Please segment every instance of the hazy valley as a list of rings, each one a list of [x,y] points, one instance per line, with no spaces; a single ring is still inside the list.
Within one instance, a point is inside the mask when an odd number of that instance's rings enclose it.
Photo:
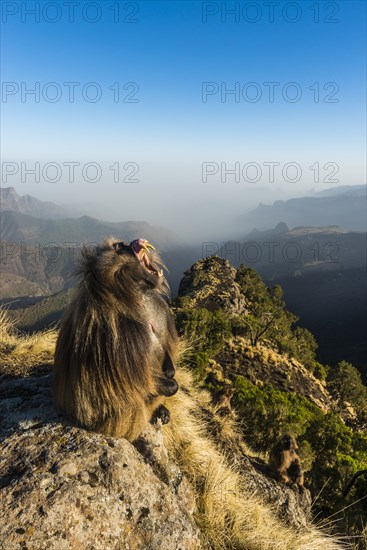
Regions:
[[[26,200],[11,189],[3,189],[1,194],[2,212],[1,220],[2,260],[1,267],[2,303],[8,305],[20,328],[27,331],[43,328],[58,321],[76,281],[73,274],[82,243],[98,243],[109,234],[128,241],[143,235],[157,246],[169,270],[168,279],[175,297],[183,272],[194,262],[213,253],[227,259],[237,268],[242,263],[257,270],[269,286],[280,284],[283,289],[287,308],[301,318],[299,324],[309,329],[318,339],[320,360],[332,363],[344,359],[354,362],[367,380],[365,333],[367,329],[365,310],[367,302],[366,281],[366,233],[361,230],[366,221],[366,186],[353,186],[322,193],[320,197],[294,199],[275,206],[263,208],[273,213],[262,218],[262,206],[245,216],[246,224],[261,225],[274,223],[273,229],[261,230],[257,229],[228,242],[198,242],[186,243],[167,228],[153,227],[146,222],[132,221],[112,223],[89,217],[49,219],[58,208],[28,196]],[[301,211],[307,226],[292,227],[285,222],[295,216],[295,203]],[[313,227],[311,223],[317,218],[321,223],[321,214],[334,225]],[[358,204],[357,215],[352,216],[352,209]],[[13,212],[14,205],[24,205]]]

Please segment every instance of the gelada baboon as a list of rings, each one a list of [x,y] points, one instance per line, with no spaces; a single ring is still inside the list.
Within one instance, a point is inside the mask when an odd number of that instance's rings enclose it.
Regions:
[[[213,401],[215,406],[215,412],[221,416],[233,414],[231,404],[231,400],[234,394],[234,388],[229,384],[225,384],[224,388],[215,393],[213,397]]]
[[[164,406],[165,398],[174,395],[178,390],[174,365],[177,353],[178,339],[173,318],[163,295],[169,290],[162,270],[163,264],[153,247],[144,239],[135,240],[128,244],[109,239],[92,250],[83,247],[78,273],[83,277],[63,317],[56,346],[54,366],[54,395],[58,409],[76,424],[84,428],[118,437],[124,437],[131,441],[137,438],[146,424],[160,418],[164,424],[169,421],[169,411]]]
[[[299,456],[297,454],[297,444],[294,438],[290,435],[286,434],[281,439],[271,450],[269,454],[269,465],[276,474],[279,479],[289,484],[296,484],[303,487],[304,477],[300,462]]]

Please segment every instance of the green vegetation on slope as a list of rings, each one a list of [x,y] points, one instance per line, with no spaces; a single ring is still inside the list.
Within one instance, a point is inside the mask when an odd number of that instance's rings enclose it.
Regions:
[[[29,332],[39,331],[56,325],[60,320],[64,309],[70,302],[73,291],[73,289],[68,289],[46,298],[26,308],[14,309],[8,311],[8,315],[14,322],[18,329]]]
[[[364,430],[367,424],[367,389],[362,383],[360,374],[350,363],[342,362],[332,368],[316,362],[316,340],[310,332],[296,325],[297,317],[285,310],[281,287],[268,288],[255,270],[241,266],[236,275],[236,280],[246,300],[246,308],[243,313],[231,315],[221,309],[210,311],[193,307],[187,294],[177,300],[176,320],[180,333],[192,343],[191,363],[199,383],[216,395],[230,384],[234,391],[232,401],[245,441],[258,452],[266,453],[282,434],[290,432],[298,439],[304,466],[307,470],[306,483],[315,498],[314,511],[325,518],[336,514],[337,530],[356,536],[363,530],[362,518],[367,512],[367,475],[360,476],[348,494],[343,498],[343,490],[356,472],[367,468],[367,434]],[[288,375],[289,361],[293,358],[300,361],[309,371],[309,377],[319,384],[315,377],[319,379],[327,399],[324,407],[317,406],[310,396],[301,395],[297,387],[283,391],[271,383],[253,379],[251,369],[245,370],[245,364],[252,363],[254,373],[262,368],[261,362],[268,362],[271,354],[283,357],[285,379]],[[232,350],[230,360],[222,361],[229,343]],[[235,350],[241,340],[237,335],[248,341],[248,346]],[[205,284],[206,265],[201,273],[201,290]],[[269,348],[268,356],[263,352],[263,348]],[[198,279],[196,272],[192,280],[196,283]]]

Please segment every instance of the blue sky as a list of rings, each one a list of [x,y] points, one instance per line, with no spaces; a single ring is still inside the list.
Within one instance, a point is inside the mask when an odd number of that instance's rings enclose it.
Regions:
[[[365,183],[365,29],[366,3],[362,1],[318,2],[274,2],[274,20],[270,21],[269,6],[266,2],[139,1],[135,2],[75,2],[74,22],[70,21],[70,9],[61,2],[2,2],[2,160],[20,167],[14,175],[8,174],[5,185],[13,185],[20,192],[63,203],[83,203],[101,217],[113,219],[141,219],[185,230],[187,208],[192,212],[191,228],[223,227],[261,200],[267,202],[337,185]],[[219,170],[203,183],[203,161],[219,167],[241,166],[240,182]],[[113,182],[113,171],[108,167],[119,162],[123,175],[129,173],[132,162],[139,167],[137,182]],[[42,167],[54,161],[62,167],[62,177],[56,183],[42,177]],[[94,183],[83,177],[82,168],[87,163],[99,164],[102,177]],[[40,182],[25,172],[22,183],[21,162],[28,167],[39,161],[41,168]],[[248,182],[243,177],[242,168],[249,163],[261,166],[261,178],[257,182],[250,166]],[[71,182],[63,162],[77,162],[75,182]],[[302,175],[298,181],[291,166],[285,179],[282,170],[289,162],[300,166]],[[39,82],[39,103],[29,94],[22,99],[21,92],[33,87]],[[64,82],[75,82],[75,102],[69,102],[69,88]],[[269,181],[268,162],[276,162],[275,181]],[[206,81],[215,92],[203,100],[202,91]],[[83,97],[82,89],[90,100],[96,92],[102,94],[99,101],[92,102]],[[319,182],[309,166],[319,165]],[[26,10],[39,9],[39,22]],[[274,85],[274,102],[269,101],[269,88]],[[119,102],[114,101],[117,88],[117,82],[121,93]],[[61,93],[60,100],[53,103],[54,93]],[[236,88],[237,96],[223,93]],[[294,94],[301,94],[300,100],[292,102]],[[238,10],[235,15],[225,12],[232,9]],[[123,97],[138,102],[122,102]],[[113,22],[118,10],[120,21]]]

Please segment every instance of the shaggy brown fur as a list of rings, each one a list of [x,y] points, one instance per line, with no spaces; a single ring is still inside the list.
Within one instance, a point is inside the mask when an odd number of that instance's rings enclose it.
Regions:
[[[168,288],[166,280],[158,272],[162,262],[156,254],[149,254],[149,269],[136,255],[130,245],[110,239],[93,250],[83,248],[79,272],[83,277],[68,308],[64,314],[56,346],[54,369],[54,394],[58,409],[78,425],[92,430],[119,437],[124,437],[131,441],[137,438],[146,424],[161,416],[163,422],[169,422],[169,412],[163,405],[166,397],[176,393],[178,386],[174,378],[175,372],[174,365],[178,344],[178,340],[173,319],[167,304],[162,295]]]
[[[269,456],[269,465],[279,478],[281,480],[290,484],[296,484],[303,487],[304,481],[304,477],[300,462],[299,456],[297,454],[297,444],[294,438],[290,435],[286,434],[281,439],[271,450]]]

